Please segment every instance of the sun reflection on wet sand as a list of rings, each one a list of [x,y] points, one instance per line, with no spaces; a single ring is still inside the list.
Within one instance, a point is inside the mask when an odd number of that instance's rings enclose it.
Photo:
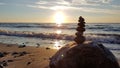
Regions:
[[[63,41],[60,40],[59,37],[62,32],[62,30],[60,28],[62,27],[62,23],[65,21],[65,17],[63,13],[64,12],[59,11],[57,12],[56,13],[54,17],[57,29],[56,27],[56,29],[55,33],[57,34],[56,41],[54,43],[54,48],[56,49],[60,49],[63,45]]]
[[[54,48],[56,49],[60,49],[62,46],[62,40],[58,40],[54,42]]]
[[[55,41],[54,45],[56,49],[60,49],[59,48],[58,45],[59,47],[59,42],[57,41]]]
[[[57,34],[61,34],[63,32],[61,30],[57,30],[56,32]]]

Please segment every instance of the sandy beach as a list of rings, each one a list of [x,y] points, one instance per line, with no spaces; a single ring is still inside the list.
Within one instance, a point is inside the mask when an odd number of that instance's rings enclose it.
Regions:
[[[0,68],[83,68],[87,67],[88,68],[97,68],[95,67],[102,68],[120,68],[120,4],[120,0],[0,0]],[[91,43],[83,44],[87,41],[91,41]],[[75,45],[72,46],[72,45],[74,41]],[[83,49],[81,45],[83,45],[84,49]],[[88,45],[89,46],[84,46],[84,45]]]
[[[16,45],[1,44],[0,45],[0,52],[4,54],[3,58],[0,54],[1,58],[0,56],[0,63],[3,67],[8,68],[49,68],[49,58],[58,50],[50,49],[49,48],[47,49],[43,47],[35,48],[37,47],[28,46],[21,48],[20,48]]]
[[[8,68],[49,68],[49,58],[56,53],[57,50],[53,49],[49,49],[48,47],[48,49],[43,47],[39,47],[37,48],[32,46],[28,46],[20,48],[18,47],[20,46],[16,45],[10,44],[12,45],[4,44],[0,43],[0,52],[4,54],[4,56],[2,57],[0,57],[0,63],[3,67]],[[119,63],[120,65],[120,61],[119,59]]]

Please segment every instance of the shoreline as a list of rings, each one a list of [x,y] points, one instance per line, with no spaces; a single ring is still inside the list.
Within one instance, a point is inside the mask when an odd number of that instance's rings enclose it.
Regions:
[[[56,49],[52,49],[43,47],[38,47],[38,48],[34,46],[28,46],[20,48],[19,47],[17,44],[8,44],[0,43],[0,52],[3,53],[3,52],[7,54],[3,56],[5,57],[0,57],[0,62],[2,65],[4,60],[7,64],[5,67],[8,68],[17,68],[15,67],[20,68],[49,68],[49,60],[57,51]],[[120,59],[118,59],[118,62],[120,66]]]
[[[17,68],[15,67],[20,68],[49,68],[49,60],[52,55],[56,53],[57,50],[53,49],[48,49],[44,47],[39,47],[37,48],[33,46],[28,46],[21,48],[18,47],[18,45],[12,44],[6,44],[0,43],[0,51],[1,53],[5,53],[6,54],[2,57],[0,57],[0,63],[3,67],[4,62],[6,62],[6,66],[5,64],[4,67],[9,68]]]

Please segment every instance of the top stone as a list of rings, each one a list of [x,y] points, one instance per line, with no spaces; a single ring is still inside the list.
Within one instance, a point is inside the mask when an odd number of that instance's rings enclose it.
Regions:
[[[84,19],[81,15],[79,18],[79,22],[84,23],[85,20]]]

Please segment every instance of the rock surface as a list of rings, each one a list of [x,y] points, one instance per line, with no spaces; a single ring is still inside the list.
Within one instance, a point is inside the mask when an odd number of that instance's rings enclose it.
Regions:
[[[59,50],[50,60],[50,68],[119,68],[118,62],[117,61],[114,55],[106,48],[101,44],[90,42],[86,42],[82,44],[77,45],[79,44],[74,43],[70,45],[67,45]]]

